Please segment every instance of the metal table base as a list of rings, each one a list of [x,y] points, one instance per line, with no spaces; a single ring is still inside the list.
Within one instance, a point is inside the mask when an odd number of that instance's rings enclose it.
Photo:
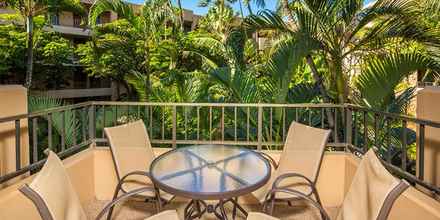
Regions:
[[[207,213],[211,213],[215,215],[219,219],[223,220],[227,220],[228,218],[224,205],[228,203],[232,203],[233,205],[232,215],[232,219],[235,219],[237,214],[238,209],[245,217],[248,214],[242,206],[237,203],[237,198],[232,198],[225,200],[219,200],[217,204],[208,204],[202,200],[191,200],[185,208],[184,211],[184,220],[190,220],[200,218]]]

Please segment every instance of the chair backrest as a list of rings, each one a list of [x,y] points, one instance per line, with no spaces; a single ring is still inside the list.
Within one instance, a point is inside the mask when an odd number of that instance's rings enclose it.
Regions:
[[[151,163],[155,156],[148,136],[146,128],[142,120],[138,120],[138,121],[118,126],[112,127],[104,128],[105,135],[109,141],[111,151],[117,175],[119,179],[125,175],[133,171],[148,171]]]
[[[348,220],[352,219],[363,220],[385,220],[387,218],[392,206],[397,198],[410,186],[406,182],[396,178],[388,172],[374,152],[371,148],[363,157],[353,179],[350,187],[345,197],[337,218],[339,220]]]
[[[32,201],[37,208],[39,213],[43,220],[86,220],[87,218],[76,192],[64,167],[62,162],[55,153],[50,152],[46,162],[44,166],[29,185],[27,184],[19,189],[24,195]]]
[[[315,182],[317,178],[320,168],[325,148],[330,134],[330,130],[321,129],[312,127],[295,122],[292,122],[289,128],[283,151],[280,158],[278,167],[275,172],[275,176],[278,176],[284,173],[290,173],[292,172],[301,174]]]

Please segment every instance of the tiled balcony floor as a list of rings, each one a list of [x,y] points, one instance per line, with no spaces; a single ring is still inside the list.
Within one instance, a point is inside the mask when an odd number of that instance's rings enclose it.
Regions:
[[[116,207],[113,215],[113,219],[120,220],[142,220],[156,213],[153,204],[133,200],[129,200],[124,202]],[[276,216],[282,219],[297,220],[311,220],[320,219],[317,212],[303,204],[295,204],[291,207],[287,206],[287,204],[279,204],[275,210],[275,216]],[[98,213],[108,201],[93,201],[85,208],[89,219],[94,219]],[[180,216],[183,216],[183,211],[187,203],[181,202],[174,202],[165,206],[164,209],[177,209]],[[260,211],[262,208],[258,205],[243,205],[244,208],[249,211]],[[337,209],[333,207],[325,207],[331,218],[334,219]],[[216,219],[213,214],[205,214],[201,219],[212,220]],[[227,213],[231,213],[232,207],[231,205],[227,207]],[[244,219],[242,215],[236,219]],[[183,220],[183,217],[180,218]]]

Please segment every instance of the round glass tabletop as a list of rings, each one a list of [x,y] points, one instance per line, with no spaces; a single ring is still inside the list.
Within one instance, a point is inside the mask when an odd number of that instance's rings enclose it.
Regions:
[[[270,179],[270,165],[268,161],[259,154],[251,150],[245,148],[219,145],[197,145],[188,147],[180,148],[165,153],[156,158],[152,163],[150,167],[150,175],[155,184],[161,189],[172,194],[198,200],[216,200],[236,197],[242,195],[252,192],[265,184]]]

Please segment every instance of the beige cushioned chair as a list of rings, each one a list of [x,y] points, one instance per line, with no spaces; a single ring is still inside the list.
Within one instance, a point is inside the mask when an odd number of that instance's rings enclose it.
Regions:
[[[176,211],[174,210],[167,210],[155,215],[150,217],[144,220],[180,220]],[[249,214],[248,212],[247,220],[280,220],[276,218],[262,213],[254,212],[250,212]]]
[[[396,200],[409,186],[407,182],[396,178],[388,172],[371,148],[363,157],[352,181],[351,185],[337,214],[336,220],[386,220],[393,205]],[[328,215],[320,204],[311,199],[305,194],[299,191],[290,189],[274,188],[268,194],[274,194],[278,192],[288,193],[303,198],[319,210],[323,219],[330,219]],[[271,203],[275,203],[272,199]]]
[[[338,213],[337,220],[344,220],[355,219],[362,220],[386,220],[394,202],[410,185],[406,182],[396,178],[388,172],[371,148],[364,156],[353,179],[350,187],[344,199],[344,201]]]
[[[324,152],[330,132],[331,131],[308,126],[295,122],[293,122],[290,126],[282,154],[278,164],[271,158],[267,155],[263,155],[271,160],[275,170],[271,176],[271,178],[267,184],[252,194],[262,203],[264,203],[268,192],[273,188],[294,189],[309,196],[314,195],[316,201],[320,204],[319,194],[316,190],[315,185],[319,172]],[[278,192],[273,199],[278,200],[286,200],[290,205],[290,201],[299,198],[296,196],[288,193]]]
[[[137,121],[118,126],[104,128],[105,135],[109,141],[112,156],[118,180],[118,184],[115,191],[113,198],[116,198],[121,191],[125,193],[139,188],[148,186],[153,187],[153,184],[149,176],[149,168],[151,163],[155,157],[146,128],[142,120]],[[150,191],[143,192],[140,196],[146,197],[147,201],[155,202],[158,213],[159,212],[163,202],[169,202],[173,197],[173,195],[164,192],[160,192],[160,200],[158,196],[159,192],[157,189],[156,192]],[[113,210],[109,210],[109,216],[111,216]]]
[[[64,168],[62,163],[54,152],[49,152],[48,158],[45,164],[38,174],[29,185],[26,185],[20,188],[20,191],[27,197],[34,202],[40,215],[43,220],[86,220],[87,218],[67,173]]]
[[[23,194],[33,202],[43,220],[86,220],[87,218],[76,192],[64,167],[62,161],[58,158],[56,154],[51,151],[50,150],[46,163],[29,185],[27,183],[19,189]],[[154,188],[148,187],[140,188],[116,198],[105,207],[98,216],[97,219],[100,219],[112,207],[121,201],[135,194],[150,191],[154,192]]]

